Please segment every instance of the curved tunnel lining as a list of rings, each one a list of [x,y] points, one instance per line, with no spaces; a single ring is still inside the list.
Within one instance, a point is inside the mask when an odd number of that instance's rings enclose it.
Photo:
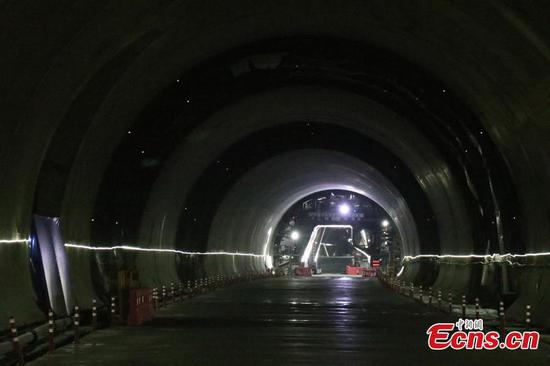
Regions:
[[[299,152],[289,153],[270,160],[249,172],[229,192],[217,211],[209,237],[208,248],[230,247],[243,249],[254,252],[261,252],[265,250],[267,240],[270,246],[273,238],[267,239],[288,209],[301,199],[313,193],[334,189],[350,191],[368,197],[380,205],[393,219],[400,235],[404,253],[412,253],[418,250],[418,239],[413,218],[403,198],[388,180],[367,164],[344,154],[331,151],[315,150],[305,150]]]

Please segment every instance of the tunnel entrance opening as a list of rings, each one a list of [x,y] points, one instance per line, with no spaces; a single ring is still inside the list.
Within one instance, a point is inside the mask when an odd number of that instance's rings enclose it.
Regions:
[[[305,197],[296,202],[285,212],[275,230],[273,246],[273,262],[276,269],[285,273],[293,273],[299,266],[311,268],[314,274],[327,273],[349,273],[348,267],[361,268],[372,268],[373,262],[377,264],[382,263],[382,269],[386,272],[393,274],[401,268],[400,264],[402,239],[393,221],[386,211],[372,199],[355,192],[335,189],[316,192]]]

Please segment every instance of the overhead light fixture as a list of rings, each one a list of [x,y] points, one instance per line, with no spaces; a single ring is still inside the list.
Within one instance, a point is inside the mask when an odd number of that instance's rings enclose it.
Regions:
[[[297,241],[300,237],[300,236],[299,232],[295,230],[296,231],[292,231],[290,237],[293,241]]]
[[[386,219],[381,222],[382,227],[386,228],[387,227],[390,225],[389,221]]]
[[[339,209],[340,214],[345,215],[349,214],[351,209],[349,205],[345,203],[339,205],[338,209]]]

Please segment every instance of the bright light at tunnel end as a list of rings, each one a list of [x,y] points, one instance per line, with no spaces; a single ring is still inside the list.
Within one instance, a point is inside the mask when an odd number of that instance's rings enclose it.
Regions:
[[[291,232],[290,237],[293,241],[297,241],[300,237],[300,233],[297,231],[295,230]]]
[[[338,209],[340,213],[340,214],[344,215],[348,215],[350,212],[350,206],[346,203],[342,203],[344,204],[339,205]]]

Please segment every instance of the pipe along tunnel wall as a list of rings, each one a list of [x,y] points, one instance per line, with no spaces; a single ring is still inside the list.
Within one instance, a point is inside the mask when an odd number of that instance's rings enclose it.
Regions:
[[[404,255],[439,254],[545,253],[550,251],[549,142],[550,38],[544,17],[548,4],[456,3],[319,1],[313,9],[307,2],[263,2],[219,1],[207,4],[182,1],[104,6],[101,2],[83,1],[77,4],[22,2],[6,5],[0,20],[6,27],[0,39],[4,55],[2,59],[0,159],[0,294],[0,319],[13,315],[24,325],[44,320],[29,264],[32,214],[60,218],[65,242],[92,245],[134,244],[143,247],[207,252],[219,249],[257,254],[261,257],[206,257],[167,253],[113,251],[98,253],[85,249],[67,248],[73,298],[86,309],[93,299],[113,290],[113,273],[119,269],[134,270],[141,285],[157,284],[209,273],[262,269],[267,233],[291,202],[318,189],[346,187],[377,199],[400,224]],[[407,263],[402,278],[428,286],[486,297],[493,302],[503,293],[510,298],[509,315],[514,316],[527,302],[533,306],[533,322],[549,326],[549,256],[514,259],[502,275],[503,264],[480,264],[478,259],[419,259]]]

